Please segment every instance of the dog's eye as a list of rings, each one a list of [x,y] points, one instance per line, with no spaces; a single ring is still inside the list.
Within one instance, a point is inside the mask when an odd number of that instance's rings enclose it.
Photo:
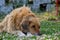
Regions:
[[[33,25],[32,28],[35,28],[35,25]]]
[[[37,27],[40,28],[40,27],[41,26]]]

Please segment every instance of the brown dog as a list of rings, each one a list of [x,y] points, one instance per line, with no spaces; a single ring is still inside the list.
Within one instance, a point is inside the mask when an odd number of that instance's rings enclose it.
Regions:
[[[18,8],[14,10],[9,14],[5,17],[5,18],[0,24],[0,32],[4,32],[3,31],[10,33],[16,34],[17,32],[15,31],[19,31],[19,30],[23,32],[24,33],[25,33],[29,32],[33,34],[37,34],[38,36],[39,32],[40,24],[38,19],[35,15],[30,9],[31,8],[27,7],[23,6],[24,7]]]

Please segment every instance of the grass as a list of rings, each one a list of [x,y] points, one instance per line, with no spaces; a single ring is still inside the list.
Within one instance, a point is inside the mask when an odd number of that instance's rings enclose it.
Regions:
[[[58,32],[60,32],[60,22],[48,21],[42,21],[41,24],[41,29],[42,33],[44,30],[46,34],[50,34]]]
[[[41,36],[37,36],[29,37],[18,37],[18,36],[7,33],[6,32],[0,33],[0,40],[59,40],[60,38],[60,22],[52,21],[45,20],[41,21],[41,26],[40,30],[42,34]]]
[[[42,21],[41,23],[41,27],[40,30],[41,28],[41,33],[44,34],[49,35],[54,38],[56,38],[54,37],[60,38],[60,22],[50,21]]]

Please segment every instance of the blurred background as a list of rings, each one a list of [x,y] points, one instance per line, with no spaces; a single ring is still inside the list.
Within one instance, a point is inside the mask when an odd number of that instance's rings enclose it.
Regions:
[[[60,11],[60,0],[0,0],[0,16],[4,16],[2,15],[4,14],[5,15],[9,13],[14,9],[22,6],[25,4],[26,6],[30,7],[33,12],[37,14],[44,14],[49,16],[50,14],[55,16],[59,16],[58,15],[60,15],[60,13],[59,9]],[[59,17],[60,20],[60,16]],[[2,17],[0,17],[0,18],[1,18]]]
[[[32,11],[40,13],[41,12],[46,12],[44,11],[50,12],[54,10],[55,10],[56,4],[55,5],[55,0],[0,0],[0,13],[4,13],[7,14],[13,10],[14,9],[18,7],[20,7],[24,5],[25,3],[25,5],[30,7]]]

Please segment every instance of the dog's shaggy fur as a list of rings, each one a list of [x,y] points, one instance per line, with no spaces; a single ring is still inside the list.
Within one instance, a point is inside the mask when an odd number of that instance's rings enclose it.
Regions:
[[[27,7],[23,6],[23,7],[18,8],[14,10],[4,18],[2,22],[0,24],[0,32],[4,32],[3,31],[10,33],[15,34],[18,32],[16,31],[28,32],[33,33],[31,34],[39,33],[39,30],[40,24],[38,19],[35,15],[30,9],[31,8]]]

